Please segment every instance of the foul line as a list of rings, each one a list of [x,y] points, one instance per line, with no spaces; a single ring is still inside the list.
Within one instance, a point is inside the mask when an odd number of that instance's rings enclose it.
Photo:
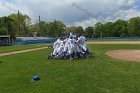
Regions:
[[[5,56],[17,54],[28,52],[40,50],[48,48],[49,47],[41,47],[43,48],[38,48],[25,50],[18,51],[6,53],[2,53],[1,52],[0,57]]]

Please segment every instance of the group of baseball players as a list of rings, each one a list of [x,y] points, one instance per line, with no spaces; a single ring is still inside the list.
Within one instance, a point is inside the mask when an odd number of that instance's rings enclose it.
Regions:
[[[75,59],[76,58],[80,58],[81,55],[86,58],[87,57],[89,56],[89,52],[87,46],[86,38],[82,35],[81,34],[75,35],[74,35],[71,33],[70,33],[68,38],[61,38],[57,39],[57,41],[53,44],[53,48],[54,50],[52,54],[50,55],[54,56],[55,59],[62,58],[66,56],[71,60]]]

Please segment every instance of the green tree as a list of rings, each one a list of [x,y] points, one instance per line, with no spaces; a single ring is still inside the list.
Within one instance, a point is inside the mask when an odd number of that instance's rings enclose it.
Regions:
[[[51,22],[46,24],[47,30],[47,34],[50,36],[55,37],[59,37],[63,36],[65,31],[65,27],[66,27],[64,23],[60,21],[53,21],[55,22]]]
[[[14,25],[12,24],[14,21],[12,18],[8,17],[4,16],[6,17],[1,17],[0,20],[0,35],[11,35],[12,38],[16,38],[15,37]]]
[[[128,32],[130,36],[140,36],[140,17],[136,17],[131,19],[128,21]]]
[[[72,26],[70,27],[66,27],[66,30],[67,36],[71,31],[74,35],[77,31],[76,32],[77,28],[76,26]]]
[[[112,35],[112,36],[117,37],[119,37],[128,36],[127,23],[126,21],[122,20],[118,19],[120,20],[117,20],[114,24]]]
[[[77,26],[70,26],[72,27],[67,27],[66,30],[67,33],[73,32],[71,33],[75,34],[79,34],[77,33],[84,34],[84,31],[82,27],[81,26],[75,27]]]
[[[104,31],[104,37],[112,37],[112,33],[114,25],[113,22],[107,22],[107,23],[103,25]]]
[[[84,33],[86,37],[91,38],[93,37],[93,28],[91,27],[87,27],[84,32]]]
[[[16,35],[20,36],[18,35],[25,36],[28,34],[28,27],[30,26],[30,22],[31,20],[29,16],[28,15],[24,15],[20,13],[19,15],[19,19],[21,20],[18,20],[18,14],[12,14],[8,16],[14,20],[13,24],[15,29],[15,31]],[[18,32],[18,23],[20,22],[20,32]]]
[[[76,29],[76,30],[75,34],[76,33],[84,34],[84,31],[82,27],[80,26],[79,25]]]
[[[100,23],[96,23],[94,26],[94,29],[93,34],[94,32],[94,37],[103,37],[104,27],[103,29],[103,24],[99,22]]]
[[[4,23],[4,18],[6,17],[1,17],[0,20],[0,35],[6,35],[7,33],[7,29],[5,21]]]
[[[41,36],[46,36],[47,34],[46,22],[45,21],[41,21],[39,24],[39,32]]]

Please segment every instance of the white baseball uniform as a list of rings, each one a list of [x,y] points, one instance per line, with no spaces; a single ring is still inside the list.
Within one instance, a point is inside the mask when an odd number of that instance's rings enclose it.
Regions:
[[[85,51],[87,51],[87,45],[86,38],[84,36],[80,36],[77,41],[78,42],[80,47]]]

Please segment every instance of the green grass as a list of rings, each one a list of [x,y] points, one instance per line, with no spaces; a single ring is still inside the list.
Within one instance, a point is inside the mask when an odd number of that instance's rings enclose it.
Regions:
[[[22,45],[14,46],[0,47],[0,53],[3,53],[15,51],[23,50],[35,48],[46,47],[48,45],[46,44],[37,44],[39,45],[35,44],[31,44],[33,45]]]
[[[95,57],[82,60],[76,60],[72,61],[66,60],[49,60],[48,61],[47,56],[53,50],[49,49],[46,49],[27,53],[12,55],[10,56],[0,57],[0,93],[140,93],[140,63],[131,62],[112,59],[103,54],[108,50],[125,49],[140,49],[140,45],[89,45],[89,49],[93,52],[95,53]],[[34,75],[39,75],[41,78],[41,80],[36,82],[32,82],[31,80]]]

